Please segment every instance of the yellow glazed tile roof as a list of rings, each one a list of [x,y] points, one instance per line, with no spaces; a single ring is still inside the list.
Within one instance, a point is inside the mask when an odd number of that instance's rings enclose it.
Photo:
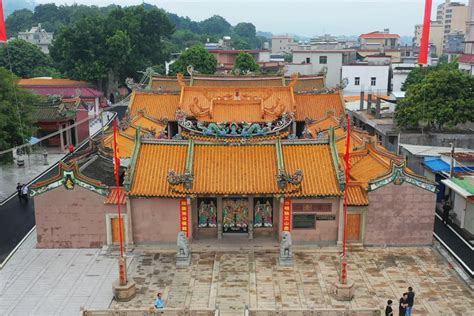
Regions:
[[[134,91],[132,95],[129,106],[128,113],[133,117],[137,115],[140,110],[144,110],[146,114],[153,118],[157,119],[166,118],[172,121],[176,120],[176,111],[178,107],[179,101],[179,95],[165,94],[159,94],[139,92]]]
[[[359,184],[354,183],[350,183],[348,187],[348,195],[347,199],[348,205],[353,206],[361,206],[368,205],[368,196],[367,192],[365,188]]]
[[[299,76],[297,81],[294,87],[294,91],[296,92],[311,91],[315,89],[318,90],[324,88],[324,77],[320,76],[314,77],[309,77]],[[291,81],[291,78],[286,78],[286,82],[287,86]]]
[[[206,194],[250,194],[254,193],[267,194],[275,193],[280,191],[277,185],[276,179],[277,171],[276,150],[274,145],[255,145],[233,146],[209,145],[196,145],[194,148],[194,161],[193,170],[195,177],[192,191],[197,193]]]
[[[297,144],[293,145],[286,145],[282,146],[285,167],[288,172],[293,173],[299,169],[303,170],[304,176],[301,186],[301,193],[296,194],[296,196],[328,196],[341,195],[338,182],[336,176],[330,149],[329,145],[325,144],[314,145],[314,144]]]
[[[366,188],[369,181],[375,179],[384,174],[389,170],[390,165],[385,162],[379,157],[374,152],[368,151],[363,158],[358,158],[356,163],[352,163],[351,172],[351,177],[358,181],[362,182]]]
[[[185,144],[174,145],[166,144],[141,144],[140,149],[134,171],[134,175],[131,189],[129,194],[135,196],[151,196],[174,197],[180,196],[179,194],[175,194],[170,191],[170,187],[167,181],[168,171],[172,169],[181,175],[184,172],[188,146]]]
[[[330,150],[327,144],[282,145],[283,157],[287,172],[292,173],[299,169],[303,170],[304,176],[300,191],[297,187],[291,184],[283,191],[277,186],[277,157],[275,144],[233,146],[218,144],[195,144],[193,150],[193,162],[192,171],[194,179],[192,188],[188,191],[181,185],[171,187],[167,181],[168,170],[174,169],[179,175],[184,172],[187,156],[188,145],[182,144],[178,145],[160,144],[145,144],[141,145],[134,173],[130,195],[139,196],[165,196],[174,197],[188,195],[219,195],[286,194],[297,197],[310,196],[341,196],[332,161]]]
[[[135,142],[135,136],[130,136],[122,132],[119,132],[117,140],[118,140],[119,153],[121,158],[127,158],[131,157],[134,148]],[[110,149],[111,150],[113,150],[113,134],[109,134],[104,137],[104,146]]]
[[[339,93],[335,93],[331,94],[309,94],[295,95],[296,109],[296,121],[303,121],[307,118],[318,120],[324,118],[329,112],[333,112],[334,116],[338,117],[345,114],[345,106],[341,97]]]
[[[180,107],[187,113],[194,116],[201,121],[220,122],[228,122],[232,121],[243,122],[260,122],[273,121],[284,112],[294,112],[294,100],[290,87],[223,87],[209,86],[205,87],[185,86],[182,91],[180,102]]]

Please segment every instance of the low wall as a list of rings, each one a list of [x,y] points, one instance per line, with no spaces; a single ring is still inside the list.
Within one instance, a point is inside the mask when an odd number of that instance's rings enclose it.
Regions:
[[[179,316],[212,316],[219,315],[218,310],[210,309],[191,310],[187,309],[187,310],[179,308],[166,308],[158,310],[153,308],[147,309],[115,309],[93,310],[89,310],[85,309],[81,311],[81,316],[151,316],[156,315]]]
[[[321,309],[317,309],[280,309],[276,310],[272,309],[252,309],[242,310],[241,315],[261,316],[266,315],[270,316],[275,314],[293,316],[347,316],[382,316],[382,310],[374,308],[361,308],[349,309],[335,308]],[[220,314],[219,310],[204,309],[200,310],[189,310],[173,308],[166,308],[159,310],[152,309],[119,309],[97,310],[82,310],[82,316],[145,316],[162,315],[162,314],[174,316],[216,316]],[[237,311],[234,311],[236,315],[241,314]]]

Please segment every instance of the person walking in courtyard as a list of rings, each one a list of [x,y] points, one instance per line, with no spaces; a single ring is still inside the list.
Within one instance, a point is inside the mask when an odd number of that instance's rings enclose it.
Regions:
[[[20,183],[17,183],[16,189],[18,197],[20,202],[22,201],[22,187]]]
[[[449,201],[445,201],[444,205],[443,206],[443,214],[442,219],[443,217],[443,222],[446,226],[448,224],[449,218],[449,213],[451,209],[451,205]]]
[[[392,305],[393,301],[392,300],[388,300],[387,303],[387,305],[385,309],[385,316],[393,316],[393,312]]]
[[[406,309],[408,305],[407,300],[408,302],[408,294],[405,292],[401,298],[400,297],[399,304],[399,316],[405,316],[406,314]]]
[[[159,309],[163,309],[164,307],[164,301],[162,300],[161,293],[159,293],[158,292],[157,297],[154,304],[155,308]]]
[[[404,315],[408,316],[412,316],[412,311],[414,303],[415,293],[412,288],[413,287],[408,287],[407,300],[406,314]]]

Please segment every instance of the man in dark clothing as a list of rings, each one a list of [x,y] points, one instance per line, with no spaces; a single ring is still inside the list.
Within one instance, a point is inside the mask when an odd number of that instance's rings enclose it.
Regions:
[[[392,300],[388,300],[387,303],[387,305],[385,309],[385,316],[393,316],[393,310],[391,306],[393,302]]]
[[[21,203],[22,200],[22,187],[20,183],[17,183],[16,189],[18,197]]]
[[[408,306],[407,302],[408,298],[408,293],[403,293],[403,296],[400,298],[399,303],[399,316],[405,316],[406,314],[406,307]]]
[[[451,209],[451,206],[449,201],[446,201],[443,206],[443,222],[446,226],[448,224],[449,218],[449,213]]]
[[[413,291],[412,287],[408,287],[407,299],[407,303],[408,305],[406,308],[406,316],[412,316],[412,309],[414,304],[414,300],[415,294]]]

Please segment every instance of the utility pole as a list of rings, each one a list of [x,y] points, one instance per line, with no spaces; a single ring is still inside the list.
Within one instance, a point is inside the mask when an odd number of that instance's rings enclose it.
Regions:
[[[454,174],[454,160],[455,146],[455,142],[454,140],[452,144],[451,142],[451,152],[450,169],[450,178],[453,178]]]

